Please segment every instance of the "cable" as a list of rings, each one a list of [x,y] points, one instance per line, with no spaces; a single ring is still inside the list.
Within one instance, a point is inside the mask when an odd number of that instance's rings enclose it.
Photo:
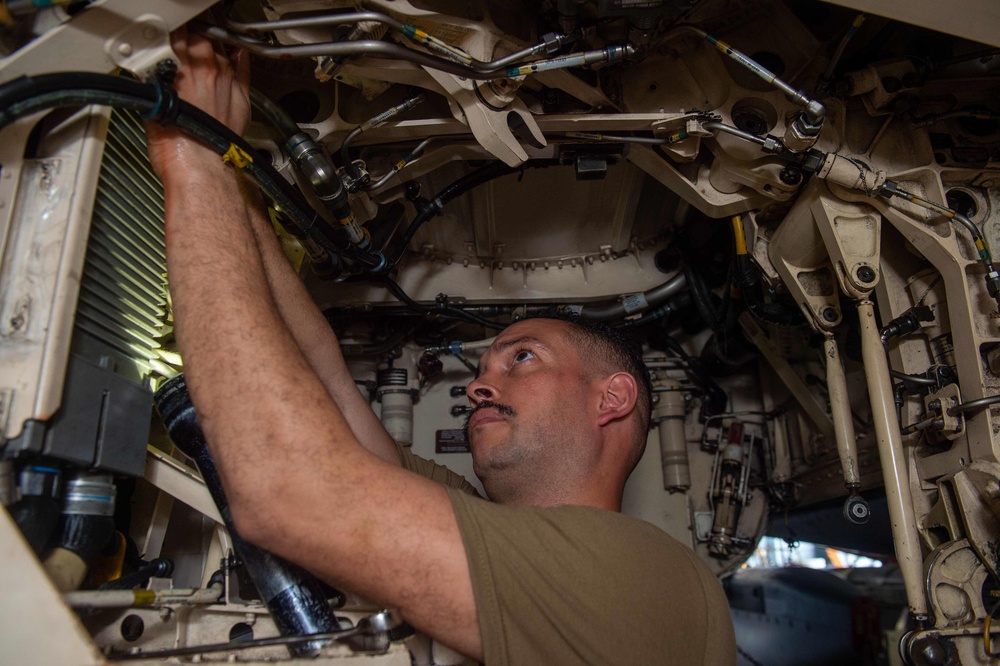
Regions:
[[[354,188],[367,184],[359,167],[352,162],[349,153],[349,148],[352,142],[364,132],[382,125],[394,117],[414,107],[424,101],[426,95],[421,92],[399,104],[374,116],[361,124],[351,131],[343,141],[340,148],[341,159],[351,179],[352,183],[349,190],[354,192]]]
[[[917,375],[911,375],[903,373],[902,372],[890,369],[889,372],[890,376],[897,379],[914,384],[926,386],[937,386],[937,381],[936,380]]]
[[[828,66],[820,80],[832,80],[835,70],[845,50],[847,45],[856,34],[866,19],[865,13],[859,13],[852,22],[848,29],[838,44],[832,56]]]
[[[297,123],[281,107],[266,96],[256,88],[250,87],[250,100],[253,108],[260,112],[264,116],[276,127],[286,140],[298,133],[300,129]]]
[[[439,192],[432,200],[423,202],[423,207],[418,209],[417,214],[400,237],[400,246],[390,264],[398,263],[417,230],[428,220],[440,214],[446,204],[459,196],[480,185],[500,177],[523,171],[528,168],[541,168],[562,164],[558,159],[545,159],[543,160],[530,160],[516,167],[511,167],[499,161],[493,162],[454,181]]]
[[[454,319],[459,319],[496,330],[501,330],[507,327],[507,324],[500,324],[472,314],[450,305],[445,302],[440,302],[436,305],[426,305],[413,300],[394,280],[384,276],[381,281],[396,298],[406,304],[410,309],[421,312],[443,316]]]
[[[948,409],[948,414],[953,416],[983,409],[989,406],[1000,403],[1000,395],[994,395],[965,402]]]

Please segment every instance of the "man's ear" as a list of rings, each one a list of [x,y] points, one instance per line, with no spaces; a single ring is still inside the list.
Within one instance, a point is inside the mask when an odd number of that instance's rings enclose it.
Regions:
[[[624,372],[618,372],[605,378],[602,383],[603,389],[598,420],[598,425],[603,426],[615,420],[627,417],[634,411],[638,398],[638,388],[636,380],[631,374]]]

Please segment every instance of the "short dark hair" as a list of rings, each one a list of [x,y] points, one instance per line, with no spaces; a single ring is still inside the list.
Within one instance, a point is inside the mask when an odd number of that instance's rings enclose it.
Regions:
[[[634,456],[631,461],[630,471],[637,463],[643,452],[650,425],[652,402],[652,389],[648,370],[643,359],[642,345],[637,338],[625,329],[617,328],[602,320],[586,319],[572,312],[550,312],[529,316],[530,319],[551,319],[568,323],[575,334],[574,341],[581,345],[585,351],[590,352],[588,358],[598,359],[604,362],[610,371],[624,371],[633,376],[638,386],[638,393],[636,409],[638,416],[638,431],[636,437]]]

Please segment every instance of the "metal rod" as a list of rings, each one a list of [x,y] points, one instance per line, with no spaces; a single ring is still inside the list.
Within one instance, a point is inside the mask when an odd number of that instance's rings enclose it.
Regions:
[[[711,121],[701,124],[705,129],[721,131],[762,146],[766,144],[766,140],[762,138],[739,129],[720,122]]]
[[[910,492],[907,467],[898,423],[896,419],[891,379],[875,316],[873,304],[868,300],[861,300],[858,305],[864,367],[883,475],[898,566],[902,575],[910,612],[916,618],[926,618],[928,610],[923,588],[923,561]]]
[[[208,587],[201,589],[126,590],[97,590],[69,592],[63,595],[64,600],[69,607],[106,608],[154,607],[170,604],[212,604],[219,600],[223,593],[223,583],[214,583]]]
[[[833,335],[828,333],[824,341],[824,354],[826,361],[826,377],[836,441],[846,488],[853,490],[860,486],[860,474],[858,466],[857,449],[844,369],[839,356],[838,346]]]

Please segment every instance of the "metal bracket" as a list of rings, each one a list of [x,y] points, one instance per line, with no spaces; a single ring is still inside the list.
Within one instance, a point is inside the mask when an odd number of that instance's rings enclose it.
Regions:
[[[435,70],[427,69],[427,71],[461,109],[468,125],[477,141],[485,149],[509,166],[515,167],[525,162],[529,157],[511,128],[520,126],[540,148],[548,145],[534,118],[522,101],[515,99],[505,109],[498,111],[489,108],[480,101],[476,93],[476,83],[471,80]]]

